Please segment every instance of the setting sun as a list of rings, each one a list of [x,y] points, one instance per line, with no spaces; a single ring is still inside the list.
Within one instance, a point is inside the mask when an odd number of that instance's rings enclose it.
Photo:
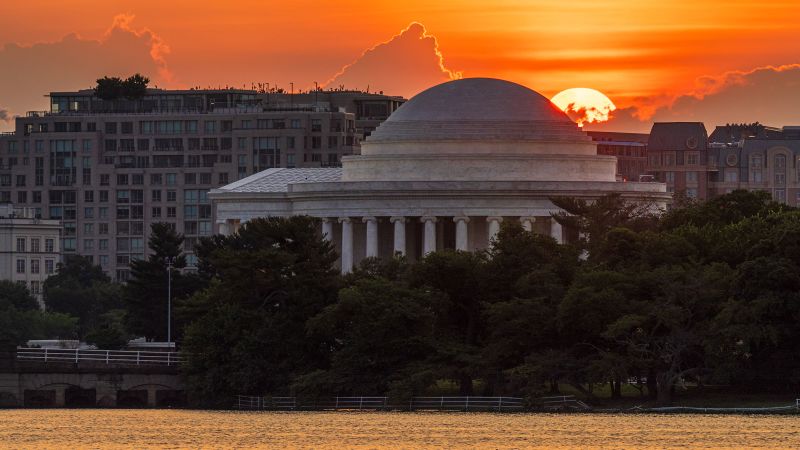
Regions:
[[[570,116],[580,126],[586,123],[596,123],[608,121],[610,112],[616,110],[616,106],[606,95],[599,91],[589,88],[571,88],[563,91],[552,97],[551,101]]]

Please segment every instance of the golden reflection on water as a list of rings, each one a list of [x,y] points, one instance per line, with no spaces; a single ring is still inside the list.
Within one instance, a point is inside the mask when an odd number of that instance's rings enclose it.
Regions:
[[[604,448],[627,449],[672,448],[800,448],[800,416],[683,415],[551,414],[317,412],[254,413],[174,410],[0,410],[0,448],[19,449],[104,449],[133,448],[137,449],[228,448],[313,448],[317,449],[366,448],[484,448],[488,449],[527,448]]]

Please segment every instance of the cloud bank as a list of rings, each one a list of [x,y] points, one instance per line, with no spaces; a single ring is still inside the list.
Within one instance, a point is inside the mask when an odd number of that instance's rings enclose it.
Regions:
[[[709,130],[718,125],[729,123],[743,123],[758,122],[773,126],[792,125],[800,125],[800,115],[798,111],[800,103],[800,64],[760,67],[747,71],[729,71],[717,76],[705,76],[698,79],[696,88],[692,92],[676,97],[670,104],[658,108],[650,114],[645,114],[641,108],[633,107],[619,109],[611,113],[610,120],[605,123],[588,125],[586,129],[599,130],[630,131],[649,131],[652,122],[685,121],[697,121],[704,122]]]
[[[147,28],[135,29],[132,24],[134,16],[127,14],[115,16],[112,25],[100,39],[86,39],[73,32],[57,41],[24,46],[13,43],[7,44],[0,49],[0,104],[4,105],[6,117],[10,114],[23,114],[28,109],[47,109],[47,101],[38,97],[52,91],[79,89],[91,87],[95,79],[105,75],[127,76],[137,71],[150,77],[153,83],[173,81],[174,77],[168,67],[166,59],[170,49],[157,34]]]
[[[383,92],[410,97],[427,88],[443,82],[463,77],[461,72],[451,70],[446,67],[435,36],[429,34],[422,24],[414,22],[388,41],[379,44],[367,50],[352,63],[345,66],[322,86],[326,88],[368,89],[372,92]]]

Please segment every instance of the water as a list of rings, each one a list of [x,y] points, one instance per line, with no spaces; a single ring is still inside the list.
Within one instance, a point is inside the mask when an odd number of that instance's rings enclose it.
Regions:
[[[302,448],[329,449],[354,448],[478,448],[495,449],[518,448],[613,448],[617,449],[680,448],[800,448],[800,416],[664,415],[591,415],[456,413],[297,412],[275,413],[260,412],[252,413],[166,410],[0,410],[0,448],[26,449],[131,448],[141,449],[182,448]]]

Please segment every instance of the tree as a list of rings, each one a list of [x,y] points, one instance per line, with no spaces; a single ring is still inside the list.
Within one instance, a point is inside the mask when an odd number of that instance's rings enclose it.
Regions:
[[[138,73],[137,73],[123,80],[118,77],[111,77],[105,76],[97,80],[97,84],[94,90],[94,95],[102,100],[113,101],[122,98],[133,101],[139,100],[145,96],[150,79]]]
[[[186,372],[188,388],[210,404],[229,402],[232,394],[286,394],[293,379],[297,376],[325,367],[330,351],[319,340],[306,334],[306,321],[334,302],[342,280],[333,266],[336,256],[330,243],[322,239],[318,232],[319,221],[308,217],[297,216],[288,218],[272,218],[251,220],[232,236],[206,242],[202,264],[213,277],[208,287],[192,296],[184,305],[190,325],[187,329],[183,346],[189,357]]]
[[[9,348],[24,344],[28,339],[74,338],[76,319],[63,314],[43,312],[39,308],[35,300],[23,284],[2,280],[0,284],[0,349]]]
[[[123,95],[124,83],[122,79],[118,77],[112,77],[104,76],[103,78],[97,79],[97,84],[94,90],[94,95],[102,100],[111,101],[118,99]]]
[[[430,384],[431,380],[422,377],[423,383],[419,384],[421,374],[429,371],[428,360],[433,356],[435,349],[433,334],[434,315],[431,307],[433,294],[424,290],[409,288],[380,277],[365,277],[339,292],[339,300],[308,321],[309,335],[318,337],[325,347],[331,349],[330,366],[301,376],[294,382],[294,389],[302,394],[336,393],[340,395],[358,395],[364,392],[387,392],[401,385],[409,390],[395,394],[405,398],[419,393]]]
[[[431,289],[440,294],[434,297],[437,301],[432,305],[436,316],[435,331],[438,348],[438,363],[441,377],[458,381],[461,395],[472,395],[473,381],[479,371],[479,339],[484,329],[481,319],[481,305],[491,297],[487,289],[486,264],[486,254],[447,250],[431,253],[411,268],[410,285],[413,288]]]
[[[25,284],[13,282],[9,280],[0,280],[0,310],[7,310],[13,308],[19,310],[33,310],[39,308],[35,299],[30,293]]]
[[[168,282],[171,275],[171,293],[173,305],[190,296],[203,285],[198,277],[192,274],[184,274],[179,270],[186,267],[186,258],[182,251],[184,238],[167,223],[152,223],[148,245],[152,253],[146,260],[138,260],[131,262],[131,277],[124,289],[124,297],[128,312],[127,322],[130,332],[147,338],[165,341],[167,337]],[[179,323],[173,322],[173,338],[179,337],[183,327]],[[167,260],[174,261],[168,275]]]
[[[150,79],[137,73],[122,81],[122,85],[121,96],[129,100],[134,101],[142,99],[147,93],[147,89]]]
[[[49,310],[70,315],[78,319],[78,333],[81,338],[100,323],[100,316],[111,310],[122,306],[121,289],[119,285],[112,282],[99,266],[93,265],[89,259],[78,255],[70,255],[61,263],[57,267],[57,272],[46,280],[43,286],[43,294],[46,306]]]

